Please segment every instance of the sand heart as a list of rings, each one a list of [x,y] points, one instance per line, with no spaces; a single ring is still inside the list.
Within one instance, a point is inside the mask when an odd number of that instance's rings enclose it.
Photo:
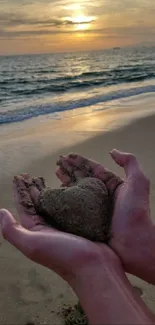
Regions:
[[[111,220],[109,211],[110,205],[110,200],[107,189],[104,183],[98,179],[89,177],[87,177],[79,180],[74,186],[70,187],[66,187],[58,189],[46,188],[41,191],[39,197],[38,201],[35,207],[38,214],[42,216],[47,224],[60,230],[66,232],[76,235],[84,237],[93,241],[103,242],[107,243],[110,237],[110,230]]]

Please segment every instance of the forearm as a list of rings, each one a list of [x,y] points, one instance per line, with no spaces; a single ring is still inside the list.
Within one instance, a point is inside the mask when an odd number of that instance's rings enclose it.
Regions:
[[[135,292],[124,273],[121,266],[115,268],[108,264],[104,259],[104,258],[91,267],[89,266],[82,270],[82,273],[78,275],[72,286],[77,295],[84,310],[88,318],[90,324],[135,324],[154,324],[155,320],[152,315],[139,296]]]

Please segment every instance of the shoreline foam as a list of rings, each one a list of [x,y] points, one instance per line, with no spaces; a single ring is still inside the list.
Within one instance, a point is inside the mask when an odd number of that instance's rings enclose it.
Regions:
[[[103,104],[98,106],[95,110],[91,109],[91,111],[83,111],[78,116],[73,113],[63,113],[61,119],[57,120],[53,120],[46,117],[40,117],[27,121],[19,123],[14,123],[6,126],[2,125],[0,127],[0,179],[7,176],[12,175],[23,169],[33,161],[44,158],[46,156],[55,154],[56,152],[73,145],[84,142],[94,137],[99,134],[110,132],[121,129],[123,127],[149,116],[154,116],[155,112],[155,107],[153,101],[155,102],[155,96],[147,94],[147,95],[133,97],[132,100],[127,100],[115,101],[112,106],[109,104],[103,108]]]

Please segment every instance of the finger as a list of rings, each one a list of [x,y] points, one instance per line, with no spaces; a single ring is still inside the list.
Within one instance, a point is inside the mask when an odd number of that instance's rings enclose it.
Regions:
[[[66,157],[66,159],[70,165],[74,166],[76,168],[84,171],[86,175],[87,176],[91,176],[94,172],[95,169],[99,164],[96,162],[83,156],[81,156],[77,154],[68,154]]]
[[[45,187],[45,181],[43,177],[33,177],[33,182],[40,193]]]
[[[33,177],[33,181],[34,180],[37,187],[40,191],[46,187],[45,183],[45,179],[42,177]],[[23,173],[20,175],[24,180],[26,185],[28,186],[30,179],[31,178],[32,178],[29,174]]]
[[[67,173],[66,174],[68,173],[69,177],[71,175],[73,167],[71,166],[73,165],[68,164],[68,160],[66,156],[64,156],[60,155],[59,159],[57,161],[57,166],[61,167],[62,170],[65,169],[63,170]]]
[[[0,211],[0,223],[3,237],[9,242],[22,252],[22,253],[28,257],[30,257],[32,252],[33,244],[32,239],[32,233],[29,231],[25,229],[17,222],[9,211],[3,209],[1,210]]]
[[[29,176],[28,180],[26,180],[26,184],[28,188],[31,199],[34,205],[34,209],[37,205],[38,207],[38,203],[40,196],[41,190],[43,189],[42,185],[42,180],[39,179],[41,178],[33,177]]]
[[[79,179],[92,176],[92,174],[90,170],[89,165],[87,167],[87,164],[84,165],[84,161],[79,164],[78,165],[76,161],[75,160],[73,164],[71,160],[67,157],[69,156],[60,156],[59,161],[58,159],[57,165],[59,166],[56,172],[57,177],[59,178],[64,186],[71,186],[76,184]],[[77,155],[73,155],[76,156],[77,158]],[[82,165],[83,162],[83,167]],[[82,158],[84,158],[83,156]]]
[[[29,174],[28,176],[24,176],[24,180],[29,193],[31,199],[34,206],[35,211],[36,213],[34,218],[33,219],[35,223],[35,225],[42,225],[46,226],[46,224],[43,217],[37,214],[37,211],[38,203],[40,199],[40,195],[41,191],[45,188],[45,183],[44,178],[40,177],[31,177]]]
[[[36,231],[32,232],[24,228],[15,220],[10,212],[6,210],[2,209],[0,212],[0,224],[3,236],[8,242],[17,248],[20,252],[33,261],[37,263],[45,266],[53,270],[61,275],[64,274],[64,268],[67,273],[70,266],[68,268],[68,259],[72,256],[70,253],[70,249],[64,249],[64,247],[71,247],[71,253],[72,251],[72,238],[66,234],[63,235],[62,233],[57,231],[45,228],[43,231]],[[68,245],[66,245],[66,240],[68,240]],[[54,233],[54,236],[50,235]],[[62,268],[62,274],[60,273]]]
[[[60,167],[59,166],[56,170],[56,175],[60,180],[61,181],[63,186],[68,186],[66,187],[74,186],[77,182],[80,179],[86,177],[84,172],[81,170],[76,169],[72,166],[69,167],[72,167],[72,172],[71,176],[68,176],[68,171],[66,174],[66,171]]]
[[[29,195],[33,205],[34,205],[34,209],[35,208],[35,204],[37,204],[41,190],[45,187],[44,184],[44,180],[39,177],[40,178],[34,177],[32,177],[28,174],[22,174],[26,188],[27,188]]]
[[[109,178],[110,171],[100,164],[99,163],[87,158],[86,157],[75,154],[70,154],[65,158],[67,158],[68,164],[73,165],[71,166],[75,167],[75,170],[79,170],[84,172],[85,177],[95,177],[100,178],[103,182],[106,181],[107,178]],[[114,175],[113,172],[112,174]]]
[[[21,221],[21,223],[25,228],[30,229],[32,228],[41,222],[40,218],[36,213],[33,202],[30,195],[29,190],[25,182],[26,177],[28,180],[29,175],[28,174],[25,178],[25,179],[21,176],[15,177],[13,182],[13,186],[14,196],[16,207],[18,213]]]
[[[140,165],[136,158],[133,154],[122,152],[118,150],[115,149],[110,152],[110,153],[114,161],[120,166],[124,168],[126,175],[127,178],[139,178],[143,179],[145,178],[144,173],[143,173]]]
[[[69,165],[72,165],[74,169],[73,170],[74,176],[76,180],[76,181],[81,177],[95,177],[99,179],[106,184],[108,190],[110,194],[114,194],[113,193],[116,189],[123,181],[122,179],[110,171],[100,164],[94,161],[82,156],[74,154],[70,154],[66,157]]]
[[[45,183],[44,178],[40,177],[32,177],[28,174],[24,174],[26,175],[23,175],[26,187],[27,187],[29,195],[34,206],[35,212],[36,212],[35,206],[38,204],[38,200],[39,200],[40,193],[45,187]]]
[[[27,187],[22,176],[15,176],[13,182],[14,187],[15,191],[15,200],[16,198],[19,204],[20,202],[20,206],[18,206],[19,213],[26,212],[33,215],[35,214],[35,211],[33,203],[29,194],[28,188]]]
[[[56,170],[56,175],[61,182],[63,186],[70,186],[71,184],[71,178],[65,170],[60,167],[59,166]]]
[[[89,173],[87,169],[87,165],[85,165],[85,168],[79,167],[76,163],[74,164],[70,163],[68,156],[60,156],[59,161],[58,159],[57,165],[59,166],[56,172],[57,177],[60,179],[64,187],[65,186],[72,186],[76,184],[79,179],[86,177],[92,176],[91,173]]]

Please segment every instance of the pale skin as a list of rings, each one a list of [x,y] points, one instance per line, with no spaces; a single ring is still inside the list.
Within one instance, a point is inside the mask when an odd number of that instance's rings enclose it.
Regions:
[[[57,231],[46,226],[40,216],[36,214],[33,207],[33,202],[38,198],[39,190],[35,186],[31,186],[31,192],[28,191],[25,184],[25,177],[28,182],[28,176],[24,175],[15,179],[14,184],[15,201],[21,222],[20,225],[7,210],[0,210],[0,220],[3,237],[18,249],[26,256],[35,262],[47,267],[55,272],[68,282],[76,293],[88,318],[90,324],[155,324],[155,318],[134,291],[126,277],[123,268],[127,271],[137,275],[142,278],[148,279],[151,283],[155,283],[154,269],[148,267],[148,262],[155,266],[154,245],[155,232],[153,224],[150,218],[149,205],[149,182],[143,174],[135,157],[129,154],[121,153],[114,150],[111,155],[115,161],[124,168],[128,179],[124,182],[116,176],[97,163],[87,160],[94,172],[94,176],[99,178],[106,182],[110,192],[114,194],[115,205],[113,211],[113,222],[112,227],[113,237],[110,243],[111,249],[103,244],[95,244],[85,239]],[[61,158],[62,166],[59,166],[57,173],[63,184],[70,186],[70,174],[78,164],[82,157],[73,155]],[[23,194],[29,200],[30,204],[27,211],[23,205]],[[80,175],[83,171],[79,169],[75,173],[75,178]],[[138,264],[137,259],[141,264],[142,272]]]
[[[155,227],[151,219],[149,203],[149,194],[150,186],[149,181],[144,174],[140,165],[134,155],[126,153],[123,153],[117,150],[114,150],[110,153],[115,163],[124,168],[125,174],[125,179],[122,179],[98,163],[84,157],[76,155],[61,156],[58,164],[57,175],[63,184],[68,186],[72,185],[71,180],[72,172],[74,175],[75,182],[80,177],[85,176],[90,171],[90,175],[96,177],[105,182],[110,194],[113,195],[114,206],[112,213],[112,238],[109,244],[110,246],[117,254],[121,258],[125,271],[137,276],[150,283],[155,284]],[[84,162],[87,166],[87,170],[82,168]]]

